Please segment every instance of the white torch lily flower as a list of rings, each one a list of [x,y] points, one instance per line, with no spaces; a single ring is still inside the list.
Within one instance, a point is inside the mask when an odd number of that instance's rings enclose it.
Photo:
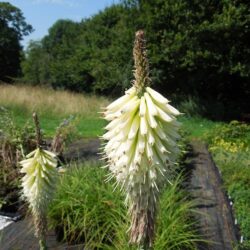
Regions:
[[[159,195],[159,190],[169,179],[170,170],[173,169],[178,151],[177,145],[179,124],[175,118],[181,113],[170,105],[168,100],[159,93],[146,85],[149,82],[147,62],[143,50],[145,46],[141,46],[143,35],[137,33],[134,51],[135,63],[135,78],[134,85],[121,97],[109,105],[104,112],[105,119],[111,122],[106,127],[107,132],[102,136],[107,142],[104,148],[105,157],[108,161],[108,166],[112,176],[116,179],[117,184],[123,189],[126,194],[126,201],[129,206],[129,211],[132,217],[130,232],[130,242],[140,244],[151,246],[154,230],[154,223],[156,207],[156,203]]]
[[[55,188],[55,177],[57,176],[57,172],[56,168],[57,164],[56,156],[54,153],[38,148],[26,156],[28,158],[20,162],[22,166],[21,173],[25,174],[22,180],[23,193],[30,205],[33,210],[46,209],[47,205],[50,200],[52,195]]]
[[[55,188],[58,172],[56,168],[57,164],[56,156],[54,153],[38,148],[26,156],[26,159],[20,162],[21,166],[22,166],[21,171],[24,175],[22,179],[23,196],[28,202],[34,217],[36,236],[41,239],[45,237],[46,227],[46,212],[48,205],[52,198],[53,193]]]

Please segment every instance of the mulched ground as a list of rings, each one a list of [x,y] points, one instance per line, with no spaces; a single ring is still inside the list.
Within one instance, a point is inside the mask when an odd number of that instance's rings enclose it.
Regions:
[[[222,183],[219,172],[212,159],[205,145],[197,141],[193,141],[191,145],[193,150],[191,155],[189,155],[190,166],[192,169],[189,184],[189,190],[192,197],[196,199],[197,203],[197,210],[200,212],[196,215],[199,222],[198,228],[203,237],[211,243],[205,244],[199,246],[199,249],[204,250],[232,250],[234,245],[237,241],[236,230],[228,198],[222,188]],[[25,218],[6,227],[0,234],[0,250],[34,250],[39,249],[37,240],[33,235],[33,229],[32,224],[29,218]],[[71,145],[65,155],[66,161],[77,160],[86,160],[98,159],[98,155],[100,143],[98,139],[78,141]],[[68,246],[62,243],[58,243],[54,232],[49,232],[47,239],[48,241],[48,249],[60,250],[65,249],[83,249],[83,246]]]
[[[198,212],[197,217],[199,224],[198,226],[201,234],[208,241],[211,243],[199,247],[200,249],[213,250],[231,250],[237,242],[237,230],[235,226],[230,203],[225,192],[222,187],[222,182],[219,171],[212,159],[212,158],[204,144],[198,141],[193,141],[192,144],[193,152],[190,158],[192,164],[191,165],[193,169],[190,177],[189,190],[192,196],[195,200],[197,204],[196,208]]]
[[[63,155],[66,162],[76,161],[91,160],[98,160],[100,157],[100,150],[101,144],[99,139],[80,139],[70,144],[66,151],[65,151]]]

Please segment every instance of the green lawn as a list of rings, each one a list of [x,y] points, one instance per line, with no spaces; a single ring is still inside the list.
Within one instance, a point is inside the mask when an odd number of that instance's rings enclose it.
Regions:
[[[179,119],[182,124],[182,128],[189,133],[188,134],[189,139],[194,138],[201,138],[207,133],[213,129],[216,125],[220,124],[219,122],[215,122],[204,118],[196,117],[188,117],[182,116],[184,117],[180,117]]]
[[[103,128],[105,127],[106,121],[100,117],[100,115],[96,112],[96,116],[92,115],[88,116],[78,115],[75,116],[75,122],[77,130],[77,135],[80,137],[94,137],[99,136],[103,134]],[[56,129],[63,120],[69,117],[68,115],[63,116],[62,114],[59,115],[51,113],[47,113],[43,112],[44,113],[38,113],[39,118],[41,127],[44,133],[45,137],[52,137],[54,134]],[[15,124],[20,128],[24,126],[27,122],[32,124],[32,112],[26,110],[18,107],[7,107],[10,111],[12,115]]]
[[[46,137],[52,137],[54,134],[56,129],[63,120],[73,115],[75,116],[75,123],[79,137],[93,137],[100,136],[103,132],[103,128],[105,125],[105,121],[101,117],[100,110],[110,102],[107,98],[99,96],[82,94],[65,91],[56,91],[51,89],[36,87],[25,85],[0,85],[0,123],[5,119],[2,113],[2,107],[7,108],[12,115],[13,121],[20,129],[28,122],[32,125],[32,115],[33,111],[36,111],[39,117],[42,128]]]
[[[79,137],[94,137],[102,135],[104,131],[103,128],[105,127],[106,121],[102,119],[100,113],[88,115],[83,116],[82,114],[76,115],[76,122],[77,132]],[[199,118],[195,117],[194,118],[186,117],[180,117],[180,121],[182,124],[182,128],[188,132],[190,138],[201,138],[206,133],[215,127],[218,122],[214,122],[203,118]],[[46,137],[51,137],[54,133],[59,124],[65,119],[69,117],[68,115],[49,113],[45,112],[38,113],[38,114],[42,128]],[[32,124],[32,112],[20,107],[14,106],[9,106],[7,107],[13,115],[14,121],[19,127],[23,126],[28,122]]]

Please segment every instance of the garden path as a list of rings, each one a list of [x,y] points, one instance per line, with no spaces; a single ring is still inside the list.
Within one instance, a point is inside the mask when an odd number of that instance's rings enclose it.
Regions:
[[[209,243],[200,246],[200,249],[209,250],[232,250],[234,245],[237,243],[237,231],[235,226],[229,199],[228,198],[222,187],[223,184],[221,179],[219,170],[213,161],[211,156],[208,151],[206,146],[202,143],[194,140],[191,144],[193,151],[190,157],[192,169],[189,184],[189,189],[191,196],[195,199],[197,204],[196,209],[200,212],[196,215],[199,222],[198,229],[199,227],[200,232]]]

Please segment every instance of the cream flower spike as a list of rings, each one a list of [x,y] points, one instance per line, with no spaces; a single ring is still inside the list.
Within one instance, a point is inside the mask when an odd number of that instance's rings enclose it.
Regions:
[[[178,152],[177,141],[179,137],[178,132],[179,125],[176,121],[176,117],[181,113],[169,104],[169,101],[158,92],[149,87],[151,83],[145,46],[144,32],[138,31],[135,38],[134,53],[135,66],[133,87],[126,91],[124,95],[109,105],[104,113],[105,120],[111,121],[106,127],[107,132],[103,135],[103,139],[107,141],[104,147],[104,158],[108,159],[108,164],[111,175],[115,178],[118,185],[126,193],[126,201],[129,207],[129,212],[131,216],[130,241],[146,248],[152,246],[154,233],[154,224],[158,198],[160,189],[166,182],[170,182],[170,170],[174,168],[175,160]]]
[[[40,132],[38,119],[35,113],[33,116],[34,118],[37,131],[37,142],[38,148],[27,155],[25,159],[20,162],[21,168],[20,172],[24,175],[21,183],[23,191],[23,196],[27,201],[31,210],[33,216],[35,227],[35,236],[39,238],[40,249],[46,249],[46,239],[45,239],[47,228],[47,223],[46,214],[48,205],[52,198],[55,190],[58,176],[56,155],[49,151],[45,150],[40,147]]]
[[[39,239],[44,238],[47,229],[46,220],[46,213],[48,205],[52,198],[56,187],[55,188],[58,172],[56,168],[57,164],[56,155],[51,152],[39,148],[27,155],[27,159],[20,162],[22,167],[20,172],[24,174],[22,181],[23,195],[28,202],[32,212],[34,220],[35,226],[35,234]],[[41,239],[44,241],[46,239]]]
[[[22,179],[23,194],[29,203],[33,213],[36,214],[38,210],[44,212],[46,209],[48,204],[51,199],[53,192],[55,188],[55,177],[57,177],[57,172],[58,172],[56,168],[57,164],[56,155],[53,153],[39,148],[28,154],[26,159],[20,162],[22,168],[20,172],[26,175]]]

